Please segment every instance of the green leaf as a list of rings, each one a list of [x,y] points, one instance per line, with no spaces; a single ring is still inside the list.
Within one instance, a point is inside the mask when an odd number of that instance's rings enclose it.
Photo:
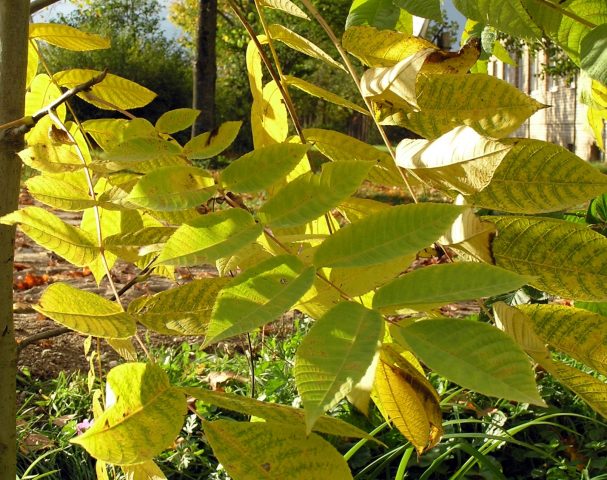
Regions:
[[[350,393],[353,387],[363,378],[377,351],[379,342],[383,336],[383,318],[379,313],[352,302],[342,302],[317,321],[299,346],[295,358],[294,375],[297,388],[301,396],[306,414],[307,433],[311,432],[315,422],[324,412],[332,408]]]
[[[390,154],[359,140],[336,131],[319,129],[305,129],[304,134],[307,141],[311,143],[325,156],[334,162],[350,161],[354,160],[370,162],[373,166],[368,176],[370,180],[376,183],[387,185],[395,185],[402,186],[403,182],[402,177]]]
[[[564,10],[573,13],[573,17],[563,12],[562,18],[556,33],[556,41],[566,52],[575,63],[579,64],[581,60],[581,45],[587,35],[597,26],[607,23],[607,4],[601,0],[571,0],[565,5]],[[550,36],[555,37],[552,31]]]
[[[516,37],[522,37],[527,40],[535,40],[541,37],[542,32],[531,18],[521,3],[521,0],[504,0],[500,2],[495,2],[491,0],[453,0],[454,6],[468,18],[490,25],[504,32],[512,35]]]
[[[200,110],[189,108],[179,108],[177,109],[171,110],[164,113],[160,116],[155,125],[156,129],[160,132],[170,134],[184,130],[192,125],[200,114]]]
[[[138,363],[127,363],[114,368],[108,373],[107,380],[114,401],[84,434],[73,438],[70,442],[83,446],[95,459],[118,465],[128,465],[139,464],[151,460],[172,444],[180,432],[187,409],[186,398],[179,389],[171,387],[167,374],[158,365]]]
[[[321,61],[329,65],[340,69],[346,71],[345,67],[334,59],[319,47],[312,42],[280,24],[272,24],[268,26],[268,33],[273,40],[278,40],[291,48],[299,52]]]
[[[212,263],[216,260],[236,252],[241,248],[254,241],[262,233],[262,226],[256,222],[248,212],[240,209],[231,209],[205,215],[182,225],[178,229],[168,240],[157,261],[158,264],[185,266],[208,263]]]
[[[126,170],[139,173],[147,173],[161,167],[188,164],[182,153],[181,147],[177,144],[160,138],[154,138],[144,137],[140,138],[128,139],[114,146],[102,156],[102,160],[99,164],[112,171]]]
[[[364,64],[371,67],[392,67],[404,59],[424,49],[438,49],[434,44],[422,38],[395,31],[378,29],[370,26],[360,25],[349,27],[344,34],[342,40],[343,47],[350,53],[356,57]]]
[[[85,175],[86,174],[82,171],[52,175],[46,174],[29,178],[25,183],[30,194],[35,198],[41,202],[56,208],[69,211],[77,211],[89,208],[98,203],[90,197]]]
[[[119,119],[100,119],[88,120],[82,123],[85,132],[92,136],[96,143],[105,151],[110,150],[129,139],[140,138],[158,138],[158,133],[150,122],[141,118],[131,119],[133,120]]]
[[[30,206],[6,215],[0,218],[0,223],[8,225],[19,224],[21,230],[41,246],[57,254],[76,266],[83,266],[93,261],[100,251],[95,244],[92,237],[85,232],[64,222],[50,212],[38,207]]]
[[[494,327],[477,321],[458,319],[430,319],[419,321],[402,328],[402,334],[411,350],[427,365],[441,375],[464,387],[486,395],[540,405],[545,405],[537,393],[532,366],[526,354],[517,343],[507,335]]]
[[[594,28],[582,38],[580,56],[581,60],[580,65],[590,77],[606,85],[607,85],[607,22]]]
[[[313,267],[306,267],[296,256],[283,255],[268,259],[242,273],[221,291],[217,297],[213,310],[205,341],[206,345],[252,330],[274,320],[286,311],[309,289],[313,282],[315,271]]]
[[[353,26],[366,25],[383,29],[393,29],[398,21],[400,16],[400,9],[394,4],[392,0],[354,0],[352,4],[347,18],[345,27],[347,29]]]
[[[35,310],[58,323],[83,334],[106,338],[126,338],[135,334],[136,330],[135,320],[128,314],[123,311],[119,304],[105,299],[98,295],[75,288],[63,283],[54,283],[47,288],[40,299],[39,305],[34,306]]]
[[[118,76],[108,73],[102,82],[91,87],[89,91],[79,93],[78,96],[84,100],[102,109],[109,110],[114,110],[117,108],[126,110],[143,107],[152,101],[157,95],[148,89],[136,83]],[[59,85],[66,88],[72,88],[89,80],[94,77],[98,76],[101,72],[96,70],[76,69],[71,69],[53,74],[53,79]]]
[[[30,40],[41,40],[58,47],[74,51],[87,51],[110,48],[110,39],[91,33],[86,33],[70,26],[53,23],[30,23],[29,28],[29,36]]]
[[[202,421],[204,432],[215,454],[230,476],[236,480],[290,479],[295,480],[322,480],[331,479],[340,480],[353,479],[344,457],[329,443],[314,433],[307,435],[296,427],[279,423],[263,422],[236,422],[229,420],[218,420],[211,422]]]
[[[297,408],[261,401],[244,396],[192,387],[187,387],[183,390],[189,395],[209,404],[232,411],[263,419],[268,422],[288,424],[299,427],[301,432],[305,434],[305,413],[303,409]],[[324,415],[318,419],[313,428],[314,431],[331,435],[355,438],[365,438],[376,441],[365,432],[358,428],[337,418]]]
[[[259,217],[264,223],[274,227],[289,227],[304,224],[317,218],[338,205],[342,201],[354,193],[366,177],[372,165],[367,162],[355,161],[348,162],[324,163],[320,175],[309,172],[295,179],[280,190],[262,206],[259,212]]]
[[[315,253],[314,262],[316,266],[343,267],[352,267],[373,265],[416,252],[428,246],[444,233],[463,210],[462,206],[429,204],[403,205],[390,208],[365,218],[338,231],[320,245]]]
[[[485,74],[421,74],[417,79],[414,92],[418,109],[387,106],[380,108],[378,114],[382,123],[402,126],[408,128],[429,139],[437,138],[458,126],[465,125],[472,127],[481,134],[494,137],[505,137],[512,133],[529,117],[538,110],[546,107],[507,82]],[[473,90],[474,96],[468,95]]]
[[[369,112],[364,108],[329,91],[304,80],[290,75],[285,75],[284,80],[287,85],[292,86],[308,94],[340,106],[356,111],[365,115],[369,115]]]
[[[373,308],[406,308],[421,311],[426,311],[446,304],[492,296],[518,289],[527,283],[529,279],[504,269],[490,265],[466,262],[431,266],[415,270],[396,279],[380,288],[376,293],[373,299]]]
[[[394,0],[394,3],[399,7],[404,9],[413,15],[433,20],[439,24],[443,24],[444,22],[442,17],[440,0]]]
[[[249,193],[267,189],[280,180],[284,179],[299,163],[304,158],[310,147],[306,145],[286,143],[281,143],[258,148],[230,163],[221,173],[221,180],[227,189],[236,192]]]
[[[215,185],[214,179],[210,173],[203,169],[186,165],[182,166],[172,166],[159,168],[143,176],[134,186],[126,200],[138,206],[145,208],[164,211],[185,210],[205,203],[214,193]]]
[[[493,174],[490,183],[481,191],[472,195],[467,202],[482,207],[515,213],[536,213],[551,212],[573,207],[595,196],[607,191],[607,176],[601,173],[594,167],[566,149],[550,143],[529,139],[508,139],[501,142],[510,149]]]
[[[216,298],[221,289],[225,287],[230,278],[197,279],[187,284],[156,294],[150,297],[140,297],[129,305],[128,312],[136,317],[137,321],[152,330],[167,335],[206,335],[207,327]]]
[[[497,226],[498,236],[493,240],[492,250],[496,265],[521,274],[535,277],[530,284],[551,294],[567,298],[592,301],[607,301],[607,291],[604,287],[607,281],[607,239],[586,226],[556,219],[525,217],[486,217]]]
[[[189,160],[198,160],[210,158],[217,156],[231,145],[234,141],[239,133],[242,121],[230,121],[223,124],[211,131],[200,134],[190,140],[184,147],[183,152]]]
[[[559,361],[556,361],[547,367],[543,365],[556,379],[585,401],[591,408],[607,419],[607,384],[601,379],[595,377],[576,368]]]
[[[260,0],[260,5],[266,7],[280,10],[285,12],[293,16],[309,20],[308,15],[295,4],[289,0]]]
[[[604,375],[607,374],[607,317],[581,309],[556,305],[521,305],[516,307],[523,312],[532,322],[535,332],[544,342],[576,359],[590,366]]]

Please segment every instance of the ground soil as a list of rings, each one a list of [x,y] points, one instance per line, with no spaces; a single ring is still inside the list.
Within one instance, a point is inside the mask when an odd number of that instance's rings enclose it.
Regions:
[[[13,306],[16,338],[19,343],[34,334],[57,329],[60,325],[36,312],[33,308],[48,285],[55,282],[64,282],[83,290],[93,292],[108,298],[112,295],[108,281],[103,281],[99,286],[87,269],[77,268],[53,254],[46,251],[18,230],[15,245],[15,258]],[[85,359],[83,343],[86,337],[75,332],[70,332],[28,345],[20,351],[18,362],[19,369],[27,368],[36,378],[47,378],[54,377],[60,372],[87,371],[89,362]],[[193,279],[217,275],[212,268],[176,269],[176,281],[154,275],[147,281],[137,284],[122,296],[125,306],[132,300],[142,295],[153,294]],[[186,340],[190,342],[203,341],[195,337],[176,337],[157,335],[143,329],[139,336],[146,343],[157,346],[180,343]],[[140,270],[130,264],[118,263],[113,270],[113,278],[118,289],[133,279]],[[104,341],[100,341],[101,358],[105,366],[110,368],[118,363],[120,356]],[[56,212],[63,220],[78,225],[80,218],[77,212]],[[23,203],[32,203],[26,195]]]

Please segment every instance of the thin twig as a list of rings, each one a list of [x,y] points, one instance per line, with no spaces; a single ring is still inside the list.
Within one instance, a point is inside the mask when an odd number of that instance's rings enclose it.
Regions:
[[[60,0],[33,0],[30,4],[30,15],[34,14],[43,9],[58,2]]]
[[[285,89],[278,74],[272,65],[256,35],[251,26],[240,9],[233,0],[228,0],[231,7],[255,44],[264,63],[281,94],[298,135],[302,141],[302,143],[306,143],[302,127],[293,104],[289,95]]]
[[[72,330],[66,327],[59,327],[57,328],[49,329],[27,337],[18,343],[17,348],[18,353],[28,346],[43,340],[56,337],[64,334],[72,332]]]
[[[246,336],[248,344],[249,360],[251,375],[251,398],[256,398],[256,390],[255,369],[255,361],[253,357],[253,351],[251,338],[250,333],[246,332]]]
[[[124,308],[120,300],[120,296],[111,275],[111,271],[105,255],[103,240],[103,234],[101,226],[101,217],[99,207],[96,203],[97,199],[92,178],[84,155],[76,140],[56,114],[54,110],[49,110],[48,114],[52,121],[64,131],[68,138],[74,145],[77,154],[84,168],[83,169],[86,179],[89,191],[89,195],[96,204],[92,207],[95,217],[95,221],[97,233],[97,239],[101,261],[103,266],[111,289],[114,295],[116,303],[124,310]]]

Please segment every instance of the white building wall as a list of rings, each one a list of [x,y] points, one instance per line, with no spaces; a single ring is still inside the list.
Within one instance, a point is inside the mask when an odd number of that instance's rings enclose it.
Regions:
[[[587,121],[587,107],[578,101],[576,83],[566,84],[563,79],[557,78],[541,77],[542,65],[549,61],[543,52],[539,52],[536,56],[531,55],[529,51],[525,50],[515,66],[504,64],[499,61],[491,61],[488,69],[488,73],[509,82],[536,100],[549,107],[540,110],[530,117],[512,136],[516,137],[533,138],[557,144],[574,152],[580,157],[587,160],[600,160],[594,137]]]

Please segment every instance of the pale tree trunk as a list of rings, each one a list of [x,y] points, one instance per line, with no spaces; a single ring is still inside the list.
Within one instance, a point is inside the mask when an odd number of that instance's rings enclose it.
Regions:
[[[217,0],[200,0],[197,25],[196,56],[194,64],[193,87],[193,107],[202,111],[192,129],[192,136],[202,132],[209,131],[215,128],[215,96],[217,71],[216,60],[217,4]]]
[[[17,357],[12,308],[13,260],[15,231],[14,227],[0,225],[0,478],[10,480],[16,477],[16,365]],[[22,0],[0,0],[0,125],[23,117],[27,58],[27,46],[29,2]],[[21,166],[20,160],[15,153],[21,148],[21,139],[9,138],[0,138],[0,216],[17,209]]]

